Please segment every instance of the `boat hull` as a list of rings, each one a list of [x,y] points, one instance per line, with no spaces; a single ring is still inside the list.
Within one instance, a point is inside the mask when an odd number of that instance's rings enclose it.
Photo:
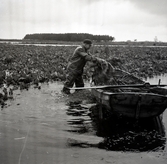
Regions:
[[[132,92],[122,92],[124,93],[118,92],[108,92],[101,89],[92,89],[92,93],[95,97],[98,103],[99,103],[103,105],[113,114],[119,115],[127,117],[139,119],[137,118],[143,118],[154,117],[159,115],[162,114],[167,107],[167,96],[163,95],[156,94],[152,93]]]

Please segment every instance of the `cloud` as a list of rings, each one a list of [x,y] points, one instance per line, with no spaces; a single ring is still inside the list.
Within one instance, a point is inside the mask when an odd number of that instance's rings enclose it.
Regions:
[[[167,11],[166,7],[167,5],[167,1],[165,0],[127,0],[129,1],[134,4],[135,4],[136,7],[142,9],[140,10],[144,10],[146,12],[150,12],[152,14],[157,15],[161,15],[166,17],[167,15]]]
[[[118,40],[131,40],[135,39],[146,40],[152,40],[156,36],[160,37],[160,40],[167,40],[167,33],[165,29],[167,26],[167,19],[164,15],[166,11],[163,5],[167,1],[159,0],[159,6],[162,6],[156,8],[156,1],[152,5],[150,0],[145,1],[143,0],[138,1],[136,0],[68,0],[5,0],[1,0],[0,11],[0,38],[23,38],[26,34],[33,33],[62,33],[75,32],[80,33],[80,32],[96,34],[104,34],[114,36]]]

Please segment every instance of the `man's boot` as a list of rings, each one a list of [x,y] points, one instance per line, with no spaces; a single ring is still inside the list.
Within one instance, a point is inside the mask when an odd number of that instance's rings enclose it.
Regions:
[[[71,94],[69,89],[65,87],[63,87],[62,92],[69,95],[70,94]]]

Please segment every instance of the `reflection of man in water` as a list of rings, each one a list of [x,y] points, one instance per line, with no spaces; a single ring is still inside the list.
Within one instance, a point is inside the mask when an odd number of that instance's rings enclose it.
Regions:
[[[83,41],[83,45],[80,46],[76,48],[72,56],[70,57],[67,68],[66,79],[65,84],[64,82],[63,92],[67,94],[70,94],[70,90],[68,88],[74,87],[73,86],[74,84],[74,82],[76,87],[84,87],[84,84],[82,76],[83,72],[83,69],[87,61],[92,61],[92,62],[96,61],[96,58],[92,57],[92,56],[88,51],[90,48],[92,44],[92,41],[88,39],[86,39]]]

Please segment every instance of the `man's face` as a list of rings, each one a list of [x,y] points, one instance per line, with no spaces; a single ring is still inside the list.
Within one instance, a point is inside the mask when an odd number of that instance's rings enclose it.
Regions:
[[[85,47],[87,50],[91,48],[91,44],[85,44]]]

